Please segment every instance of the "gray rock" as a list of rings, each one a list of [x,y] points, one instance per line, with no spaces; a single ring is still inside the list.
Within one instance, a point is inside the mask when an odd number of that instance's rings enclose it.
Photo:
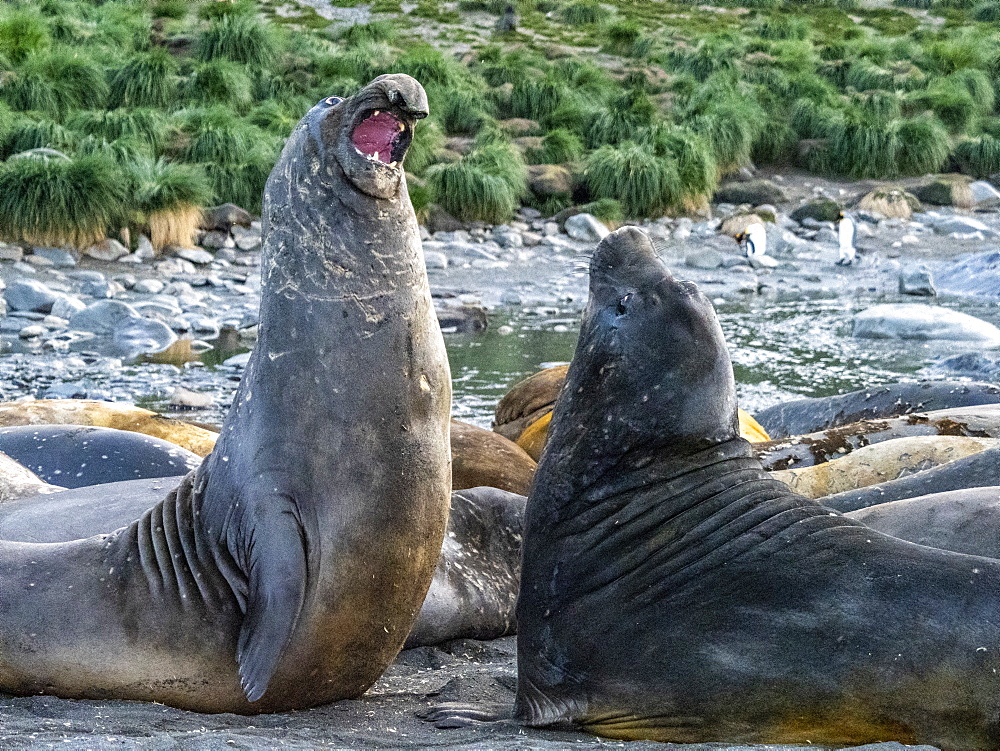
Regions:
[[[154,263],[154,269],[158,274],[169,277],[180,274],[196,274],[196,268],[191,262],[181,258],[168,258]]]
[[[241,250],[246,251],[254,251],[259,249],[262,244],[262,234],[260,229],[246,228],[236,225],[231,230],[231,234],[236,246]]]
[[[723,255],[717,251],[710,249],[701,249],[689,254],[685,257],[685,265],[691,268],[707,270],[719,268],[723,265]]]
[[[87,305],[74,297],[65,294],[57,293],[56,299],[51,308],[51,315],[64,319],[69,319],[75,314],[85,309]]]
[[[64,399],[87,398],[89,385],[86,381],[73,381],[55,384],[49,387],[43,394],[43,398],[50,399]]]
[[[132,306],[124,302],[115,300],[101,300],[90,305],[70,317],[70,326],[75,329],[100,334],[111,334],[131,319],[137,319],[141,317],[137,310]]]
[[[838,244],[839,240],[837,233],[833,230],[827,227],[822,227],[817,233],[815,240],[820,243],[829,244]]]
[[[984,236],[992,237],[998,235],[995,231],[990,229],[987,225],[980,221],[971,217],[951,216],[943,216],[939,219],[934,220],[933,228],[936,233],[950,235],[954,233],[964,234],[969,233],[982,232]]]
[[[3,294],[10,310],[15,311],[34,311],[44,313],[50,313],[57,298],[56,294],[43,283],[35,280],[21,280],[11,281]]]
[[[156,257],[157,254],[149,238],[144,235],[140,235],[135,253],[134,254],[139,260],[150,260]]]
[[[207,251],[199,248],[182,248],[176,251],[176,256],[183,259],[199,265],[206,265],[212,263],[214,256]],[[214,246],[205,246],[209,248]]]
[[[159,321],[138,317],[121,320],[113,332],[112,338],[115,345],[121,352],[123,356],[131,358],[141,354],[150,354],[163,351],[177,340],[177,336],[170,327]]]
[[[35,267],[44,268],[54,268],[55,264],[48,258],[42,255],[29,255],[24,258],[24,263],[28,264]]]
[[[1000,251],[993,251],[968,255],[952,261],[943,262],[937,266],[936,277],[937,285],[942,293],[961,295],[979,295],[992,298],[1000,297]]]
[[[80,289],[81,294],[88,295],[97,299],[111,299],[116,295],[124,291],[124,287],[116,282],[105,279],[102,280],[85,282]]]
[[[542,232],[543,236],[548,237],[557,235],[560,233],[560,229],[558,223],[554,222],[547,222],[542,225]]]
[[[105,280],[105,275],[99,271],[91,270],[74,270],[67,274],[68,277],[74,280],[82,282],[99,282]]]
[[[531,231],[521,231],[521,236],[524,246],[529,247],[533,247],[539,245],[542,239],[542,235]]]
[[[73,254],[61,248],[45,247],[35,247],[32,251],[33,255],[42,257],[48,259],[55,268],[71,268],[77,266],[77,260]]]
[[[107,238],[99,243],[84,249],[83,253],[88,256],[96,259],[109,262],[115,261],[129,254],[128,249],[118,241],[110,238]]]
[[[425,265],[428,270],[433,269],[442,270],[448,268],[448,258],[443,252],[431,250],[429,251],[425,250],[424,255]]]
[[[573,239],[585,242],[598,242],[609,234],[608,228],[591,214],[587,213],[581,213],[566,219],[565,228],[568,235]]]
[[[502,225],[495,228],[493,232],[493,238],[495,242],[503,248],[518,248],[523,247],[524,243],[521,233],[511,228]]]
[[[854,337],[877,339],[926,340],[937,339],[980,342],[987,347],[1000,346],[1000,330],[992,324],[972,316],[942,307],[918,304],[890,304],[875,306],[855,315],[853,321]]]
[[[779,261],[771,256],[767,255],[760,255],[747,259],[751,268],[755,269],[759,269],[763,268],[770,269],[776,268],[779,264]]]
[[[977,209],[988,209],[995,208],[1000,205],[1000,192],[990,183],[986,181],[974,181],[969,186],[972,195],[973,207]]]
[[[24,256],[24,251],[18,246],[0,242],[0,261],[10,261],[17,262],[22,260]]]
[[[901,294],[917,296],[936,296],[936,290],[934,286],[932,274],[926,266],[920,265],[916,269],[903,271],[899,274],[898,281],[898,289]]]
[[[229,367],[245,367],[249,360],[251,355],[250,351],[245,353],[237,354],[223,361],[222,365]]]
[[[217,231],[210,231],[205,234],[200,243],[202,247],[214,249],[223,248],[232,248],[236,245],[230,234]],[[180,255],[180,251],[176,254]]]
[[[21,339],[27,339],[38,338],[44,335],[48,331],[43,325],[33,324],[24,327],[19,330],[18,334]]]
[[[144,294],[158,294],[163,291],[165,284],[161,281],[157,279],[144,279],[137,282],[133,287],[133,291]]]
[[[782,189],[772,181],[764,179],[759,179],[742,182],[733,182],[725,184],[718,189],[713,199],[714,203],[747,204],[754,206],[762,204],[784,203],[787,199]]]
[[[226,264],[230,264],[237,260],[237,255],[235,250],[227,248],[224,248],[216,251],[214,257],[214,261]]]

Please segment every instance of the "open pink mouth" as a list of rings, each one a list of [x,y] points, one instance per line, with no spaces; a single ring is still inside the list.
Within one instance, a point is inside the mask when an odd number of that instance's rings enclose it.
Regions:
[[[355,148],[370,159],[388,164],[399,162],[405,154],[409,139],[402,138],[406,130],[405,124],[390,112],[376,110],[355,127],[351,137]]]

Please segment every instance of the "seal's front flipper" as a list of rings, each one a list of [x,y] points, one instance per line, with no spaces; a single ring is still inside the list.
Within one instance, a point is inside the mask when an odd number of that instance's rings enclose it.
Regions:
[[[245,519],[246,526],[243,537],[248,587],[245,615],[238,641],[237,658],[243,691],[250,702],[258,701],[264,694],[297,622],[304,600],[307,572],[305,534],[297,515],[294,503],[286,497],[267,499],[252,505]]]
[[[513,720],[513,704],[494,702],[486,702],[475,704],[467,704],[451,702],[447,702],[416,712],[418,717],[433,724],[439,729],[461,728],[486,723]]]

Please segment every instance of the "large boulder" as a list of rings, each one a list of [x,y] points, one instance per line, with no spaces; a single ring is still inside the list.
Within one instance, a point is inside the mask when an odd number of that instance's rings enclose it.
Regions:
[[[580,213],[566,219],[565,224],[566,233],[573,239],[585,242],[599,242],[610,233],[607,227],[592,215],[588,213]]]
[[[937,175],[929,181],[913,188],[912,192],[919,200],[929,204],[953,206],[960,208],[972,208],[974,203],[973,196],[970,186],[972,179],[966,176],[957,174]]]
[[[533,194],[541,198],[570,196],[573,189],[573,176],[569,169],[560,165],[543,164],[528,166],[528,185]]]
[[[1000,346],[1000,329],[990,323],[960,312],[937,306],[917,304],[887,304],[872,307],[855,315],[853,321],[853,335],[859,338],[915,340],[931,340],[935,339],[977,342],[987,347]]]
[[[858,203],[856,208],[867,213],[881,217],[910,220],[914,212],[922,209],[917,197],[898,186],[887,186],[874,189],[864,196]]]
[[[757,179],[744,182],[731,182],[719,187],[713,198],[714,203],[748,204],[752,206],[781,203],[788,200],[783,191],[775,182],[764,179]]]
[[[251,214],[237,205],[230,203],[225,204],[205,210],[200,228],[207,231],[216,231],[228,233],[234,225],[249,227],[254,218]]]
[[[21,311],[43,313],[47,314],[51,312],[53,306],[57,299],[57,294],[41,282],[34,280],[23,279],[11,281],[8,285],[4,293],[7,306],[11,311]]]
[[[839,203],[830,199],[823,199],[812,200],[798,207],[790,213],[790,217],[795,221],[801,223],[806,218],[821,222],[826,221],[833,222],[838,220],[842,207]]]
[[[1000,251],[993,250],[964,256],[957,259],[943,262],[939,265],[936,275],[937,285],[942,293],[957,295],[978,295],[987,297],[1000,298]]]

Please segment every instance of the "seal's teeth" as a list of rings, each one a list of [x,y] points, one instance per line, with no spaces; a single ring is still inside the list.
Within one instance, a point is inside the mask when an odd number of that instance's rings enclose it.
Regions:
[[[393,160],[395,161],[390,162],[388,166],[393,167],[393,168],[397,167],[399,163],[398,162],[398,161]]]
[[[400,132],[404,131],[406,127],[404,123],[400,122],[397,125],[398,129]]]
[[[381,110],[375,110],[373,113],[372,117],[377,117],[381,112]]]
[[[372,157],[372,159],[375,161],[379,161],[379,152],[375,151]]]

